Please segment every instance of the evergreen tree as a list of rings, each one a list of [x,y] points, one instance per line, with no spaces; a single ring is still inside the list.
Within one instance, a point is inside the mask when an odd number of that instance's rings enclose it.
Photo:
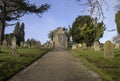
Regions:
[[[120,33],[120,11],[118,11],[115,15],[115,20],[117,27],[117,31],[119,35]]]
[[[19,47],[20,44],[20,24],[21,23],[17,22],[13,33],[17,40],[16,42]]]
[[[24,37],[25,35],[25,31],[24,30],[25,26],[23,22],[21,25],[20,32],[20,42],[24,42],[25,41]]]
[[[103,22],[98,22],[96,17],[95,19],[90,17],[91,16],[80,16],[76,18],[75,23],[74,21],[71,29],[70,30],[70,34],[71,32],[72,39],[74,43],[85,43],[88,45],[86,46],[91,46],[92,45],[94,41],[99,41],[99,40],[103,35],[105,28],[105,26]]]
[[[4,38],[4,33],[6,25],[6,24],[9,25],[5,22],[8,21],[17,20],[18,19],[26,14],[33,13],[37,14],[39,16],[44,12],[48,10],[50,6],[51,5],[45,4],[43,4],[39,6],[39,7],[34,4],[32,4],[27,0],[0,0],[0,43],[1,45]]]

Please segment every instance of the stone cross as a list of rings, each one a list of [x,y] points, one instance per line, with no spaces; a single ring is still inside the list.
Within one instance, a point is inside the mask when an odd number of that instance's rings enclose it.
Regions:
[[[104,57],[107,58],[114,58],[114,46],[111,42],[111,40],[110,42],[109,40],[105,42],[104,47]]]

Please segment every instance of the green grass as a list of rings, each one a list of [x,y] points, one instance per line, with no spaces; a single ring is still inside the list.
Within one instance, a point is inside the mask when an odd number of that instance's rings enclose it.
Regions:
[[[17,51],[18,53],[17,55],[13,55],[9,54],[9,49],[7,48],[8,49],[3,48],[1,49],[0,58],[0,81],[5,81],[12,76],[21,70],[25,68],[33,62],[39,58],[51,49],[47,49],[43,48],[45,49],[33,48],[21,48],[20,50],[20,47]]]
[[[120,49],[116,49],[114,50],[115,56],[115,58],[107,59],[103,57],[104,51],[95,51],[88,49],[90,50],[75,49],[77,50],[72,50],[73,54],[77,57],[81,59],[84,65],[88,67],[90,69],[98,73],[102,77],[104,81],[120,81]]]

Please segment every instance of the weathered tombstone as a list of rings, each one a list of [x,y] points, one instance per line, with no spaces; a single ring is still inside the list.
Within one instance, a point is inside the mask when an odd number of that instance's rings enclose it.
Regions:
[[[79,42],[78,47],[79,48],[83,47],[82,46]]]
[[[17,54],[17,48],[16,41],[16,37],[13,37],[12,42],[12,46],[10,46],[10,54],[15,55]]]
[[[16,37],[13,37],[12,42],[12,46],[14,47],[18,46],[16,44]]]
[[[118,49],[120,48],[120,44],[119,43],[115,43],[115,48]]]
[[[97,41],[95,42],[94,43],[94,50],[96,51],[100,51],[101,50],[100,45],[101,44]]]
[[[20,47],[24,47],[24,42],[20,42]]]
[[[76,49],[77,48],[76,45],[72,45],[72,49]]]
[[[111,40],[110,42],[109,40],[105,42],[104,47],[104,57],[107,58],[114,58],[114,46],[111,42]]]
[[[7,46],[7,41],[5,40],[3,40],[2,45],[3,48],[6,48]]]
[[[87,49],[87,47],[86,43],[83,43],[82,45],[82,49],[85,49],[83,50]]]
[[[41,42],[39,41],[37,41],[36,46],[38,49],[41,45]]]
[[[27,48],[29,44],[29,48],[30,46],[30,44],[24,43],[23,47]]]

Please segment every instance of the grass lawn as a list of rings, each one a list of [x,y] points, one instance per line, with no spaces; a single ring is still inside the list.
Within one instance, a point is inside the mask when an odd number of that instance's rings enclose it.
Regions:
[[[90,69],[91,69],[96,72],[100,75],[101,75],[104,81],[120,81],[120,49],[116,49],[114,50],[115,56],[115,58],[113,59],[107,59],[103,57],[104,51],[95,51],[88,49],[90,50],[74,49],[76,50],[72,50],[73,54],[77,57],[81,59],[84,65],[88,67]]]
[[[21,70],[25,68],[30,64],[39,58],[51,49],[43,48],[45,49],[39,48],[19,48],[18,50],[17,48],[18,55],[13,55],[9,54],[9,49],[1,49],[0,58],[0,81],[5,81],[13,75]]]

